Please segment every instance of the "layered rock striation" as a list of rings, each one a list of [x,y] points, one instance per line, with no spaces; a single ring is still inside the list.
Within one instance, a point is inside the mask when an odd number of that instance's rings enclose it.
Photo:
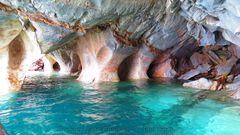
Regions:
[[[45,72],[51,72],[59,68],[60,72],[66,74],[78,75],[78,80],[87,83],[96,83],[104,81],[117,81],[133,79],[162,78],[160,77],[184,80],[198,80],[209,85],[203,88],[217,90],[225,89],[225,84],[234,82],[236,77],[239,73],[239,50],[240,41],[239,37],[240,27],[240,3],[236,0],[212,0],[208,1],[198,0],[134,0],[130,1],[122,0],[60,0],[56,1],[52,0],[21,0],[0,0],[0,40],[0,61],[2,65],[0,68],[1,80],[5,80],[10,88],[14,90],[19,89],[24,80],[24,75],[32,64],[38,60],[39,65],[38,69],[44,69]],[[192,83],[183,85],[190,87],[199,87]]]

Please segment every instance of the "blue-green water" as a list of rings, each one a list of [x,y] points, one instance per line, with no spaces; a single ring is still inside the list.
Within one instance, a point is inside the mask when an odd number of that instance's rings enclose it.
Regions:
[[[36,77],[34,81],[25,85],[23,91],[8,94],[4,96],[0,96],[0,121],[10,135],[69,135],[74,134],[85,135],[109,135],[107,134],[138,135],[144,134],[151,135],[240,135],[240,105],[238,101],[234,101],[225,97],[223,93],[216,93],[208,91],[203,91],[183,88],[180,84],[174,83],[162,83],[159,81],[143,81],[131,82],[109,83],[104,83],[97,86],[88,86],[80,84],[72,79],[62,77],[57,79],[53,77],[48,78],[44,77]]]

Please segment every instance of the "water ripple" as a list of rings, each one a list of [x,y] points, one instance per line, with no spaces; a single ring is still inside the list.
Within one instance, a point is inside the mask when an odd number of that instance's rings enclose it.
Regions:
[[[240,124],[239,102],[228,100],[220,100],[208,92],[190,89],[186,89],[175,83],[163,83],[156,81],[125,82],[115,83],[103,83],[93,87],[87,86],[79,83],[66,77],[61,78],[51,77],[36,77],[24,85],[23,91],[0,97],[0,121],[7,130],[10,135],[34,135],[49,134],[53,135],[98,134],[162,134],[167,131],[170,134],[183,135],[196,134],[220,134],[220,131],[229,135],[239,134]],[[205,99],[201,99],[197,97],[204,94]],[[222,129],[216,132],[215,128]],[[226,130],[231,128],[231,132]]]

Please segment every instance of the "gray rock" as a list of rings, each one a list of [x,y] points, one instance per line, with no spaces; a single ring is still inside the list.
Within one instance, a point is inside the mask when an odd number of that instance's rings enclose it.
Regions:
[[[240,45],[239,38],[240,27],[239,26],[240,21],[239,14],[240,6],[240,1],[236,0],[211,0],[207,1],[201,0],[182,0],[181,9],[181,13],[186,19],[190,21],[194,21],[198,25],[204,26],[205,31],[201,28],[191,29],[191,33],[196,33],[194,38],[202,40],[201,45],[206,45],[206,43],[214,45],[214,41],[215,39],[215,42],[219,40],[217,37],[214,39],[214,35],[218,32],[222,33],[222,34],[225,39],[238,45]],[[200,32],[198,31],[202,31],[204,32],[200,34],[196,34]]]
[[[80,69],[80,63],[85,74],[80,74],[80,80],[87,80],[87,82],[115,80],[120,80],[118,73],[118,67],[124,63],[126,58],[131,57],[127,65],[133,64],[130,71],[132,78],[148,77],[146,73],[152,62],[163,52],[169,52],[169,56],[175,57],[172,61],[167,61],[161,73],[167,76],[174,77],[180,75],[179,79],[187,80],[199,74],[209,72],[211,67],[209,60],[203,61],[202,58],[197,58],[199,55],[191,57],[201,46],[214,45],[228,45],[233,44],[240,45],[240,2],[237,0],[174,0],[133,0],[129,1],[123,0],[10,0],[0,0],[0,56],[5,55],[7,46],[23,31],[28,32],[33,43],[41,48],[42,53],[49,54],[53,54],[61,65],[68,72],[72,70],[76,71]],[[229,74],[233,66],[237,61],[236,57],[224,63],[214,51],[208,50],[208,56],[216,65],[217,75]],[[192,66],[195,68],[187,72],[183,69],[187,69]],[[70,47],[76,43],[78,48]],[[17,52],[16,47],[12,49]],[[76,58],[78,54],[80,61]],[[78,41],[74,44],[74,39]],[[92,72],[97,70],[97,73]]]
[[[183,84],[184,87],[192,88],[199,89],[207,89],[205,90],[211,89],[211,88],[214,84],[214,82],[205,78],[199,78],[201,79],[197,80],[186,83]]]
[[[210,70],[211,66],[208,64],[202,64],[204,65],[200,65],[195,69],[193,69],[179,77],[178,79],[187,80],[192,78],[193,77],[202,73],[206,73]]]

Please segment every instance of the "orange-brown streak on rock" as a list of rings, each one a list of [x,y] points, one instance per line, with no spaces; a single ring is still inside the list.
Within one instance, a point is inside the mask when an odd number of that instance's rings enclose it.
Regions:
[[[23,40],[18,36],[11,42],[8,48],[9,48],[9,56],[8,69],[8,73],[9,77],[8,78],[10,82],[11,86],[10,90],[16,90],[20,89],[23,82],[23,78],[19,78],[19,73],[21,70],[21,65],[24,59],[25,51],[25,49],[23,45]]]
[[[176,75],[177,74],[175,70],[175,63],[176,65],[175,59],[171,58],[168,53],[161,53],[163,54],[159,55],[151,65],[149,71],[149,76],[152,78],[174,78]]]
[[[58,26],[73,30],[74,31],[85,33],[86,33],[86,29],[82,26],[79,24],[71,25],[67,23],[63,22],[62,22],[45,17],[44,15],[40,13],[35,13],[37,14],[33,13],[27,12],[22,9],[18,8],[18,9],[13,8],[0,2],[0,10],[7,12],[11,12],[17,14],[17,13],[22,16],[26,17],[33,21],[38,22],[46,23],[47,25],[52,26]]]
[[[148,48],[151,53],[157,56],[161,55],[163,52],[164,51],[162,51],[155,47],[151,44],[149,42],[146,38],[142,38],[143,44],[145,44]],[[171,49],[169,49],[164,52],[168,52],[170,50]]]
[[[7,12],[15,12],[16,14],[16,10],[11,7],[4,4],[0,2],[0,10]]]
[[[120,65],[128,55],[128,54],[125,55],[117,53],[114,53],[111,59],[108,63],[106,67],[102,70],[102,72],[100,76],[101,81],[109,81],[116,82],[120,81],[120,79],[118,75],[118,70]]]
[[[147,73],[148,67],[148,66],[143,65],[149,63],[150,66],[151,60],[150,63],[146,57],[139,53],[135,53],[137,54],[134,54],[125,59],[121,64],[119,72],[121,80],[131,80],[144,79],[148,79]]]
[[[104,34],[103,32],[99,32],[93,31],[95,32],[89,32],[85,35],[83,37],[79,37],[77,40],[77,53],[81,62],[82,66],[82,71],[78,79],[79,81],[87,83],[91,83],[98,82],[99,80],[99,76],[103,67],[109,59],[110,59],[111,55],[105,45],[106,45],[105,40]],[[102,51],[105,54],[103,55],[98,53]],[[105,49],[107,50],[102,50]]]
[[[150,52],[156,55],[160,55],[162,52],[162,51],[156,48],[151,45],[148,45],[149,49]]]
[[[123,45],[132,46],[137,47],[139,45],[139,41],[128,38],[130,37],[132,33],[126,31],[122,33],[115,31],[113,31],[113,35],[118,42]]]

